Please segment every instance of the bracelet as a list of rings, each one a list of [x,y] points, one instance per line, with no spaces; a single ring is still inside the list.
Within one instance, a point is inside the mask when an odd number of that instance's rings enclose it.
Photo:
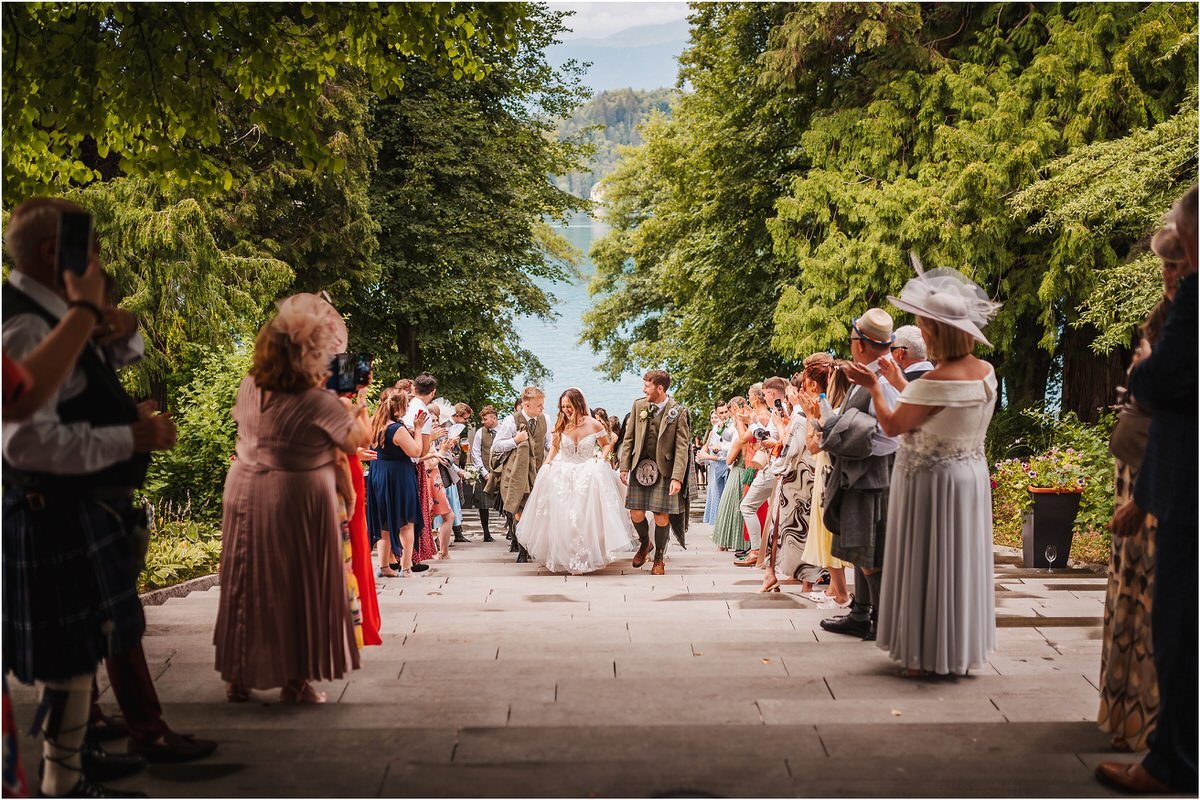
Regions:
[[[103,320],[103,313],[99,306],[88,301],[84,300],[75,300],[68,303],[68,308],[83,308],[92,312],[96,318],[97,324]]]

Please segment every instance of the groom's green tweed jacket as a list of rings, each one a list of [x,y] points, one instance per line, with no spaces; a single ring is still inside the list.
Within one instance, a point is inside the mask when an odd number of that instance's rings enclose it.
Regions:
[[[655,459],[660,474],[672,480],[684,481],[688,469],[690,442],[690,423],[687,410],[669,396],[663,409],[650,419],[643,419],[643,409],[655,408],[646,397],[635,401],[629,421],[630,428],[622,442],[619,455],[620,470],[632,471],[643,458]],[[653,441],[647,441],[648,435],[654,436],[655,428],[658,432]]]

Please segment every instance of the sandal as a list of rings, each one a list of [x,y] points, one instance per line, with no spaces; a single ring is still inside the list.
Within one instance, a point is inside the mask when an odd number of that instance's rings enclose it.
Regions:
[[[401,574],[391,569],[385,570],[381,567],[377,572],[376,577],[381,578],[393,578],[400,577]]]
[[[228,702],[235,703],[247,702],[251,696],[250,690],[240,685],[232,683],[226,683],[226,696]]]
[[[759,555],[758,551],[751,550],[743,559],[735,560],[733,566],[744,567],[758,566],[759,560]]]
[[[293,686],[284,686],[280,693],[280,702],[294,704],[322,704],[327,702],[327,697],[325,693],[316,691],[306,680],[299,687]]]

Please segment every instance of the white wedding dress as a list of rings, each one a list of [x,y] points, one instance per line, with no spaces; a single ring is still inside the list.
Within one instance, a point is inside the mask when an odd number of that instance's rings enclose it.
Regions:
[[[532,557],[552,571],[582,574],[599,570],[633,549],[636,536],[626,509],[617,472],[595,456],[596,441],[602,431],[584,437],[577,443],[565,435],[561,437],[560,451],[555,458],[540,469],[517,526],[518,539]]]

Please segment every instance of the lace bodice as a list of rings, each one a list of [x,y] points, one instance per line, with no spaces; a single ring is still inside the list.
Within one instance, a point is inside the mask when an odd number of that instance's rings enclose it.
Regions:
[[[586,461],[595,457],[596,440],[604,433],[602,430],[584,437],[577,443],[565,434],[560,437],[560,452],[558,457],[565,461],[576,463]]]
[[[953,381],[919,380],[909,383],[900,397],[900,402],[941,407],[941,411],[931,416],[917,429],[904,435],[898,464],[909,470],[929,468],[945,462],[966,459],[984,459],[984,439],[994,410],[998,384],[993,370],[983,380]]]

